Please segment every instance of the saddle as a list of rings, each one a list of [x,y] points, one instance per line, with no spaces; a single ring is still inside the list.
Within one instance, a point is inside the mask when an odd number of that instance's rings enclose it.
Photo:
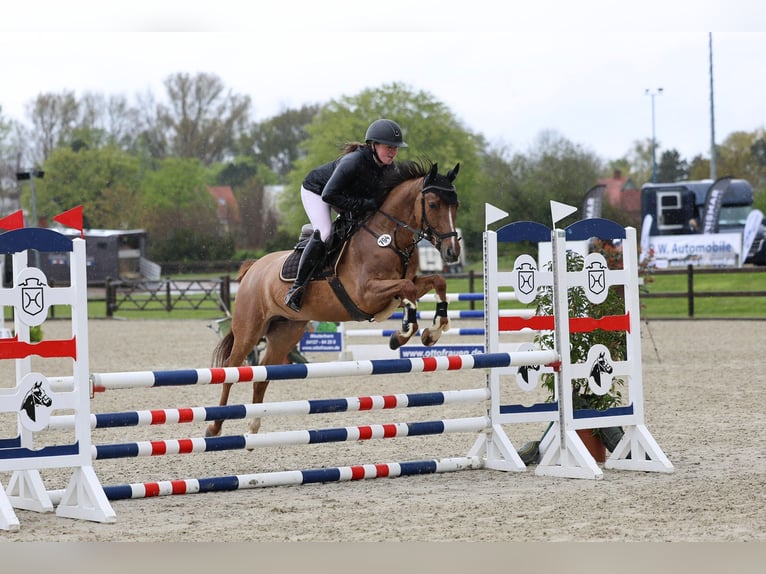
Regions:
[[[333,221],[330,241],[327,247],[327,254],[324,264],[316,271],[310,280],[323,279],[333,276],[335,272],[335,267],[346,244],[362,224],[340,215]],[[297,242],[293,250],[284,262],[280,271],[280,279],[287,282],[292,282],[296,277],[300,259],[304,249],[313,233],[313,227],[309,224],[304,224]]]

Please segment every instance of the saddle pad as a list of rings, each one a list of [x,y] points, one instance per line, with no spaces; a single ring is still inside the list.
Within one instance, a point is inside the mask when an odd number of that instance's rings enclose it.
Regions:
[[[280,271],[280,280],[291,282],[296,278],[301,255],[303,250],[295,249],[288,256],[285,260]]]
[[[300,260],[305,244],[298,244],[295,249],[291,252],[285,260],[280,270],[280,278],[282,281],[291,282],[296,278]],[[336,254],[330,254],[324,266],[320,271],[316,272],[312,280],[318,278],[325,278],[332,275],[337,270],[333,269],[340,259],[340,256],[345,250],[347,243],[343,243],[340,252]]]

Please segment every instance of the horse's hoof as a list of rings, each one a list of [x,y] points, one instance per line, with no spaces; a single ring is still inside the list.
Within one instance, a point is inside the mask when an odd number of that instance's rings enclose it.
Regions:
[[[432,346],[436,344],[440,337],[433,335],[441,335],[438,331],[434,333],[430,329],[426,328],[423,332],[421,336],[421,342],[426,346]]]
[[[395,333],[391,335],[389,342],[389,348],[392,350],[396,350],[401,347],[402,344],[398,337],[396,333]]]
[[[220,428],[217,432],[212,424],[211,424],[206,427],[205,434],[206,439],[207,438],[219,436],[220,432]]]

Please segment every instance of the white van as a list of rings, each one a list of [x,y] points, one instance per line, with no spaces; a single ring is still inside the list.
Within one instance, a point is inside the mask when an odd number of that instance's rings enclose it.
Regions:
[[[439,252],[428,240],[423,239],[418,243],[419,259],[419,268],[421,272],[438,273],[462,273],[464,265],[464,245],[461,240],[461,250],[459,260],[456,262],[448,265],[443,262]],[[461,229],[456,229],[458,237],[462,237]]]

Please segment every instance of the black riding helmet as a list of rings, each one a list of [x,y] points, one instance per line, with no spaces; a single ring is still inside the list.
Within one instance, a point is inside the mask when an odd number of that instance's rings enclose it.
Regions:
[[[402,131],[398,124],[392,120],[386,119],[379,119],[370,124],[366,132],[365,137],[366,143],[374,142],[397,147],[408,147],[407,143],[403,141]]]

